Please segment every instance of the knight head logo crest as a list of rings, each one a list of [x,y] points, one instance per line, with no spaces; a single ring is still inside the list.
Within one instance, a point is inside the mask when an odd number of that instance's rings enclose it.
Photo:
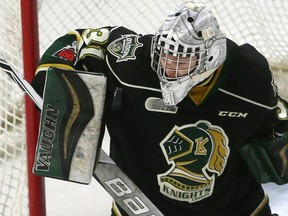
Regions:
[[[195,124],[186,125],[181,127],[175,126],[160,144],[162,150],[168,164],[172,165],[170,169],[166,172],[158,175],[158,183],[160,187],[160,192],[166,196],[181,201],[185,201],[192,203],[209,197],[213,192],[215,178],[223,173],[226,165],[229,154],[228,138],[221,127],[211,125],[208,121],[200,121]]]

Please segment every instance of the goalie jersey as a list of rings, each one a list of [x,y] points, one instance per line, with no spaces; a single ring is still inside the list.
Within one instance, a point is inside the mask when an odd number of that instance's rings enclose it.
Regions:
[[[117,26],[94,29],[79,29],[71,32],[57,39],[46,51],[42,57],[35,77],[32,84],[39,94],[43,94],[45,75],[48,67],[56,67],[74,70],[81,70],[104,73],[107,78],[107,88],[104,113],[104,120],[111,138],[110,155],[121,168],[161,211],[166,216],[182,215],[228,216],[269,215],[270,211],[268,200],[259,182],[255,179],[238,150],[250,139],[267,138],[272,128],[280,122],[278,105],[282,103],[277,94],[277,87],[272,76],[266,59],[251,46],[247,44],[239,46],[227,38],[227,58],[223,65],[216,70],[212,77],[193,88],[185,98],[175,107],[167,107],[163,105],[159,81],[157,75],[151,68],[150,52],[152,35],[140,35],[124,27]],[[115,205],[113,209],[113,215],[127,215]]]

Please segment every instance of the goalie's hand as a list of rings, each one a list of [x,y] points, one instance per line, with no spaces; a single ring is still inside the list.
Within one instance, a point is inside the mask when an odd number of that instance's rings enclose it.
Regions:
[[[287,122],[283,122],[283,123],[274,128],[270,140],[255,140],[246,144],[246,145],[240,148],[240,152],[247,164],[255,178],[261,183],[273,182],[280,185],[288,183],[288,127]]]
[[[271,135],[271,141],[268,141],[264,143],[266,151],[269,156],[269,157],[274,165],[276,171],[280,178],[286,183],[288,182],[288,124],[287,122],[283,122],[283,123],[278,125],[277,127],[273,129],[273,131]]]

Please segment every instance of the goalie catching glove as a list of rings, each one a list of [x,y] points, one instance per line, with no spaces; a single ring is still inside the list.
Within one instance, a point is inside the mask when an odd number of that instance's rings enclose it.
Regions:
[[[240,152],[257,181],[264,183],[273,182],[279,185],[283,184],[288,183],[288,122],[283,122],[274,129],[270,140],[262,141],[264,140],[255,140],[248,143],[240,149]]]

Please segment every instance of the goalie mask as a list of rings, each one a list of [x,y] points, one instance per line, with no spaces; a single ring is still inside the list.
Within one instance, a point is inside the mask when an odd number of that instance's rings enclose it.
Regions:
[[[219,28],[217,20],[210,10],[207,9],[205,5],[190,1],[185,3],[168,15],[164,23],[155,34],[152,40],[151,55],[151,66],[156,71],[159,78],[163,99],[165,105],[174,106],[180,102],[194,86],[211,76],[214,71],[223,63],[226,57],[226,39],[225,35]]]

